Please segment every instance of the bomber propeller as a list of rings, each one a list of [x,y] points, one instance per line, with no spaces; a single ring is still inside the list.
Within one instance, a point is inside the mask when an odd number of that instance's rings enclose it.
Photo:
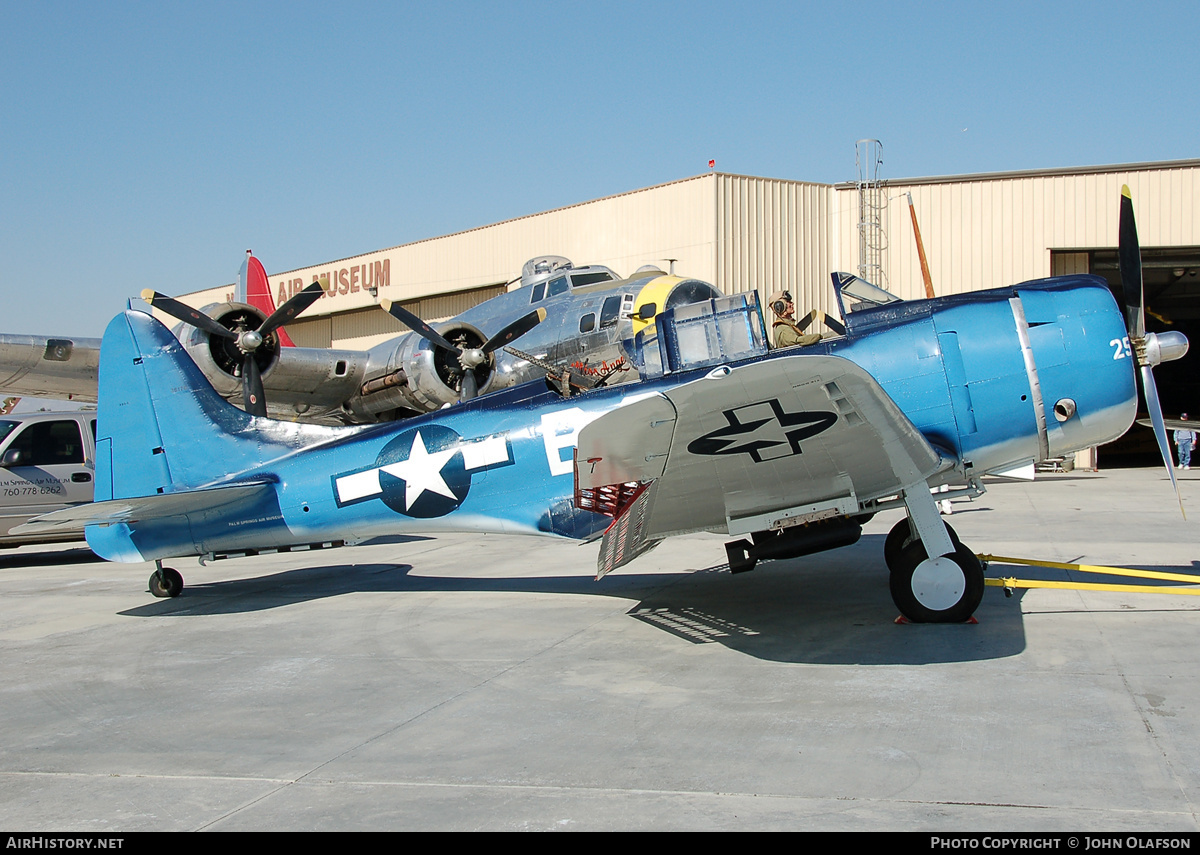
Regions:
[[[1189,344],[1187,338],[1180,332],[1146,333],[1145,326],[1144,293],[1141,256],[1129,185],[1123,185],[1121,200],[1118,255],[1129,342],[1139,365],[1146,405],[1151,419],[1157,442],[1182,511],[1185,515],[1170,453],[1162,411],[1153,374],[1153,367],[1163,362],[1182,358],[1187,352]]]
[[[397,320],[423,336],[436,346],[457,358],[461,375],[460,392],[460,401],[469,400],[477,396],[481,381],[476,372],[482,367],[491,368],[493,352],[517,339],[545,320],[546,312],[544,308],[537,309],[511,322],[478,347],[462,347],[449,341],[427,323],[395,302],[385,299],[380,301],[380,305]]]
[[[150,289],[144,290],[141,295],[146,302],[181,321],[217,337],[233,342],[242,356],[241,375],[245,410],[253,415],[266,417],[267,413],[265,397],[260,369],[256,359],[257,351],[276,329],[292,320],[314,303],[323,293],[322,283],[314,282],[281,305],[258,326],[235,329],[229,329],[207,315],[172,298]]]

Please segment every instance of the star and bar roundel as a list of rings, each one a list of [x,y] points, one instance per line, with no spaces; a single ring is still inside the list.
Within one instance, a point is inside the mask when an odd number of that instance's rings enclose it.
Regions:
[[[379,499],[395,512],[414,518],[429,518],[443,516],[457,509],[469,494],[472,473],[490,467],[511,464],[512,459],[506,435],[499,435],[465,443],[457,432],[441,425],[432,424],[400,433],[381,450],[373,467],[332,476],[334,495],[339,507],[375,499]]]
[[[756,464],[802,453],[800,442],[825,431],[837,421],[837,414],[823,411],[786,413],[777,398],[722,411],[728,425],[712,431],[692,441],[687,450],[694,455],[722,455],[747,454]]]

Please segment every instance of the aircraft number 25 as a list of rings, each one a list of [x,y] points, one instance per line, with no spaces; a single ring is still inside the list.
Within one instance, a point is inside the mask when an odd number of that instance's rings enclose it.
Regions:
[[[1116,338],[1110,341],[1109,345],[1115,348],[1113,360],[1119,360],[1131,357],[1132,353],[1129,337],[1123,338]]]

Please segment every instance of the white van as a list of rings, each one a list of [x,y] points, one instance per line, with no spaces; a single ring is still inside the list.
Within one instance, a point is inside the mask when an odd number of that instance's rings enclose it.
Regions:
[[[16,536],[10,534],[11,529],[41,514],[92,501],[94,488],[96,411],[79,411],[64,413],[35,413],[0,416],[0,548],[47,542],[83,540],[82,528],[44,534]]]

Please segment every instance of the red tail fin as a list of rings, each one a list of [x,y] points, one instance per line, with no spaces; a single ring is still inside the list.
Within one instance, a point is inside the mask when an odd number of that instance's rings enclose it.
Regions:
[[[275,303],[272,297],[266,271],[257,258],[249,255],[247,259],[246,288],[246,301],[269,317],[276,309]],[[285,347],[295,347],[294,343],[283,328],[279,328],[277,332],[281,345]]]

